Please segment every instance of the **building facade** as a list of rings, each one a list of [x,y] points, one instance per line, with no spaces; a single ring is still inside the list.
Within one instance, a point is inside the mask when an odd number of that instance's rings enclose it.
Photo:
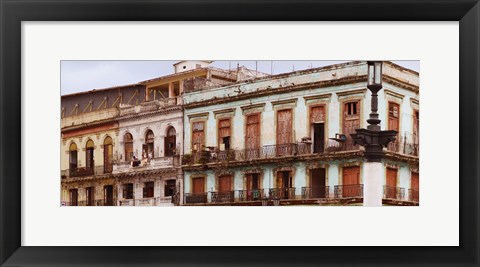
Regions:
[[[367,178],[362,167],[364,160],[362,148],[355,144],[350,135],[358,128],[365,128],[369,112],[370,94],[366,87],[367,69],[366,62],[351,62],[319,68],[251,79],[220,87],[199,87],[184,94],[184,153],[182,162],[184,173],[184,201],[186,205],[258,205],[262,199],[280,199],[281,204],[295,204],[316,203],[331,204],[360,203],[363,197],[363,180]],[[382,129],[398,130],[397,140],[386,148],[386,157],[382,162],[384,169],[384,203],[398,205],[417,205],[419,200],[419,162],[418,158],[419,138],[419,74],[389,62],[384,62],[384,86],[379,95],[379,111]]]
[[[160,206],[181,205],[183,201],[183,177],[180,162],[180,157],[183,151],[183,111],[182,107],[184,91],[199,87],[216,87],[237,82],[240,79],[248,78],[250,74],[243,68],[232,72],[210,67],[211,61],[197,61],[195,62],[180,62],[174,65],[175,73],[135,84],[62,96],[61,143],[61,196],[62,206]]]

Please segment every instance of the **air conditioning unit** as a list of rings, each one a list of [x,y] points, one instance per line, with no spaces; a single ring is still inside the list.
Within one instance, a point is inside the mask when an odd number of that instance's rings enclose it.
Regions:
[[[312,142],[310,137],[302,137],[301,140],[302,143],[311,143]]]

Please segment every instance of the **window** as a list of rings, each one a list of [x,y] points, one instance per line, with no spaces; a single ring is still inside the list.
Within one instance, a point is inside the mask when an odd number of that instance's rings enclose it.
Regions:
[[[147,182],[144,184],[143,193],[143,198],[149,198],[154,197],[154,183],[153,181],[151,182]]]
[[[92,140],[91,139],[87,141],[86,148],[86,169],[89,170],[93,170],[94,166],[94,144]]]
[[[165,140],[165,156],[167,157],[174,156],[176,153],[176,132],[174,128],[173,127],[169,127],[167,131],[167,135],[164,140]]]
[[[348,137],[346,138],[351,138],[350,134],[357,132],[354,130],[360,128],[360,104],[359,100],[354,102],[348,102],[344,104],[343,117],[343,133]]]
[[[94,206],[94,187],[90,187],[86,188],[86,201],[87,199],[86,204],[88,206]]]
[[[133,185],[132,183],[128,183],[123,185],[123,198],[126,199],[132,199],[134,198]]]
[[[78,163],[77,165],[78,159],[77,145],[75,143],[71,143],[70,147],[69,148],[69,170],[73,171],[77,169]]]
[[[133,158],[133,138],[131,134],[130,133],[126,133],[124,136],[124,140],[125,156],[125,161],[127,162],[132,160]]]
[[[174,180],[166,180],[164,191],[164,196],[173,196],[175,194],[176,190],[176,181]]]
[[[221,151],[222,150],[228,150],[230,149],[231,125],[231,120],[229,119],[223,119],[218,121],[218,143]]]
[[[70,206],[78,206],[78,189],[71,189],[69,190],[70,198]]]
[[[246,118],[246,134],[245,139],[246,157],[247,159],[254,158],[258,158],[260,153],[259,149],[260,147],[260,114],[251,114],[253,115],[248,115]]]
[[[390,130],[394,130],[399,131],[399,106],[397,103],[389,102],[388,111],[388,129]]]
[[[413,128],[414,140],[415,144],[418,144],[419,142],[419,112],[418,110],[414,110],[413,124]]]
[[[194,122],[192,126],[193,127],[192,132],[192,139],[193,151],[199,151],[203,149],[205,138],[204,130],[205,124],[205,122]]]

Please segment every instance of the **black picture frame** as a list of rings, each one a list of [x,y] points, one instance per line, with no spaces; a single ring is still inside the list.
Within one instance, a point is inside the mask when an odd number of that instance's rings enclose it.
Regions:
[[[479,208],[479,122],[480,108],[479,93],[480,5],[477,0],[357,0],[317,1],[305,0],[254,1],[250,0],[202,0],[198,1],[188,0],[101,1],[79,0],[0,0],[1,32],[0,101],[0,262],[5,266],[39,265],[44,266],[98,266],[102,265],[121,266],[194,266],[198,265],[237,266],[241,265],[270,266],[310,265],[379,266],[403,265],[456,266],[480,266],[479,219],[480,215]],[[460,151],[460,246],[456,247],[214,247],[21,247],[21,139],[22,135],[21,104],[21,21],[130,21],[193,21],[197,20],[316,21],[459,21],[460,32],[460,139],[458,143]],[[447,134],[449,129],[438,129]],[[456,145],[454,141],[446,145]]]

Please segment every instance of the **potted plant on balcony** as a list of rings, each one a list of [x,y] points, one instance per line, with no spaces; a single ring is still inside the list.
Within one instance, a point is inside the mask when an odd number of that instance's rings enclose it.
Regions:
[[[202,150],[201,152],[200,150],[200,154],[199,163],[201,164],[205,164],[203,165],[207,164],[210,159],[210,151],[206,150]]]
[[[184,154],[183,156],[183,160],[182,164],[186,164],[191,165],[192,163],[192,154]]]

